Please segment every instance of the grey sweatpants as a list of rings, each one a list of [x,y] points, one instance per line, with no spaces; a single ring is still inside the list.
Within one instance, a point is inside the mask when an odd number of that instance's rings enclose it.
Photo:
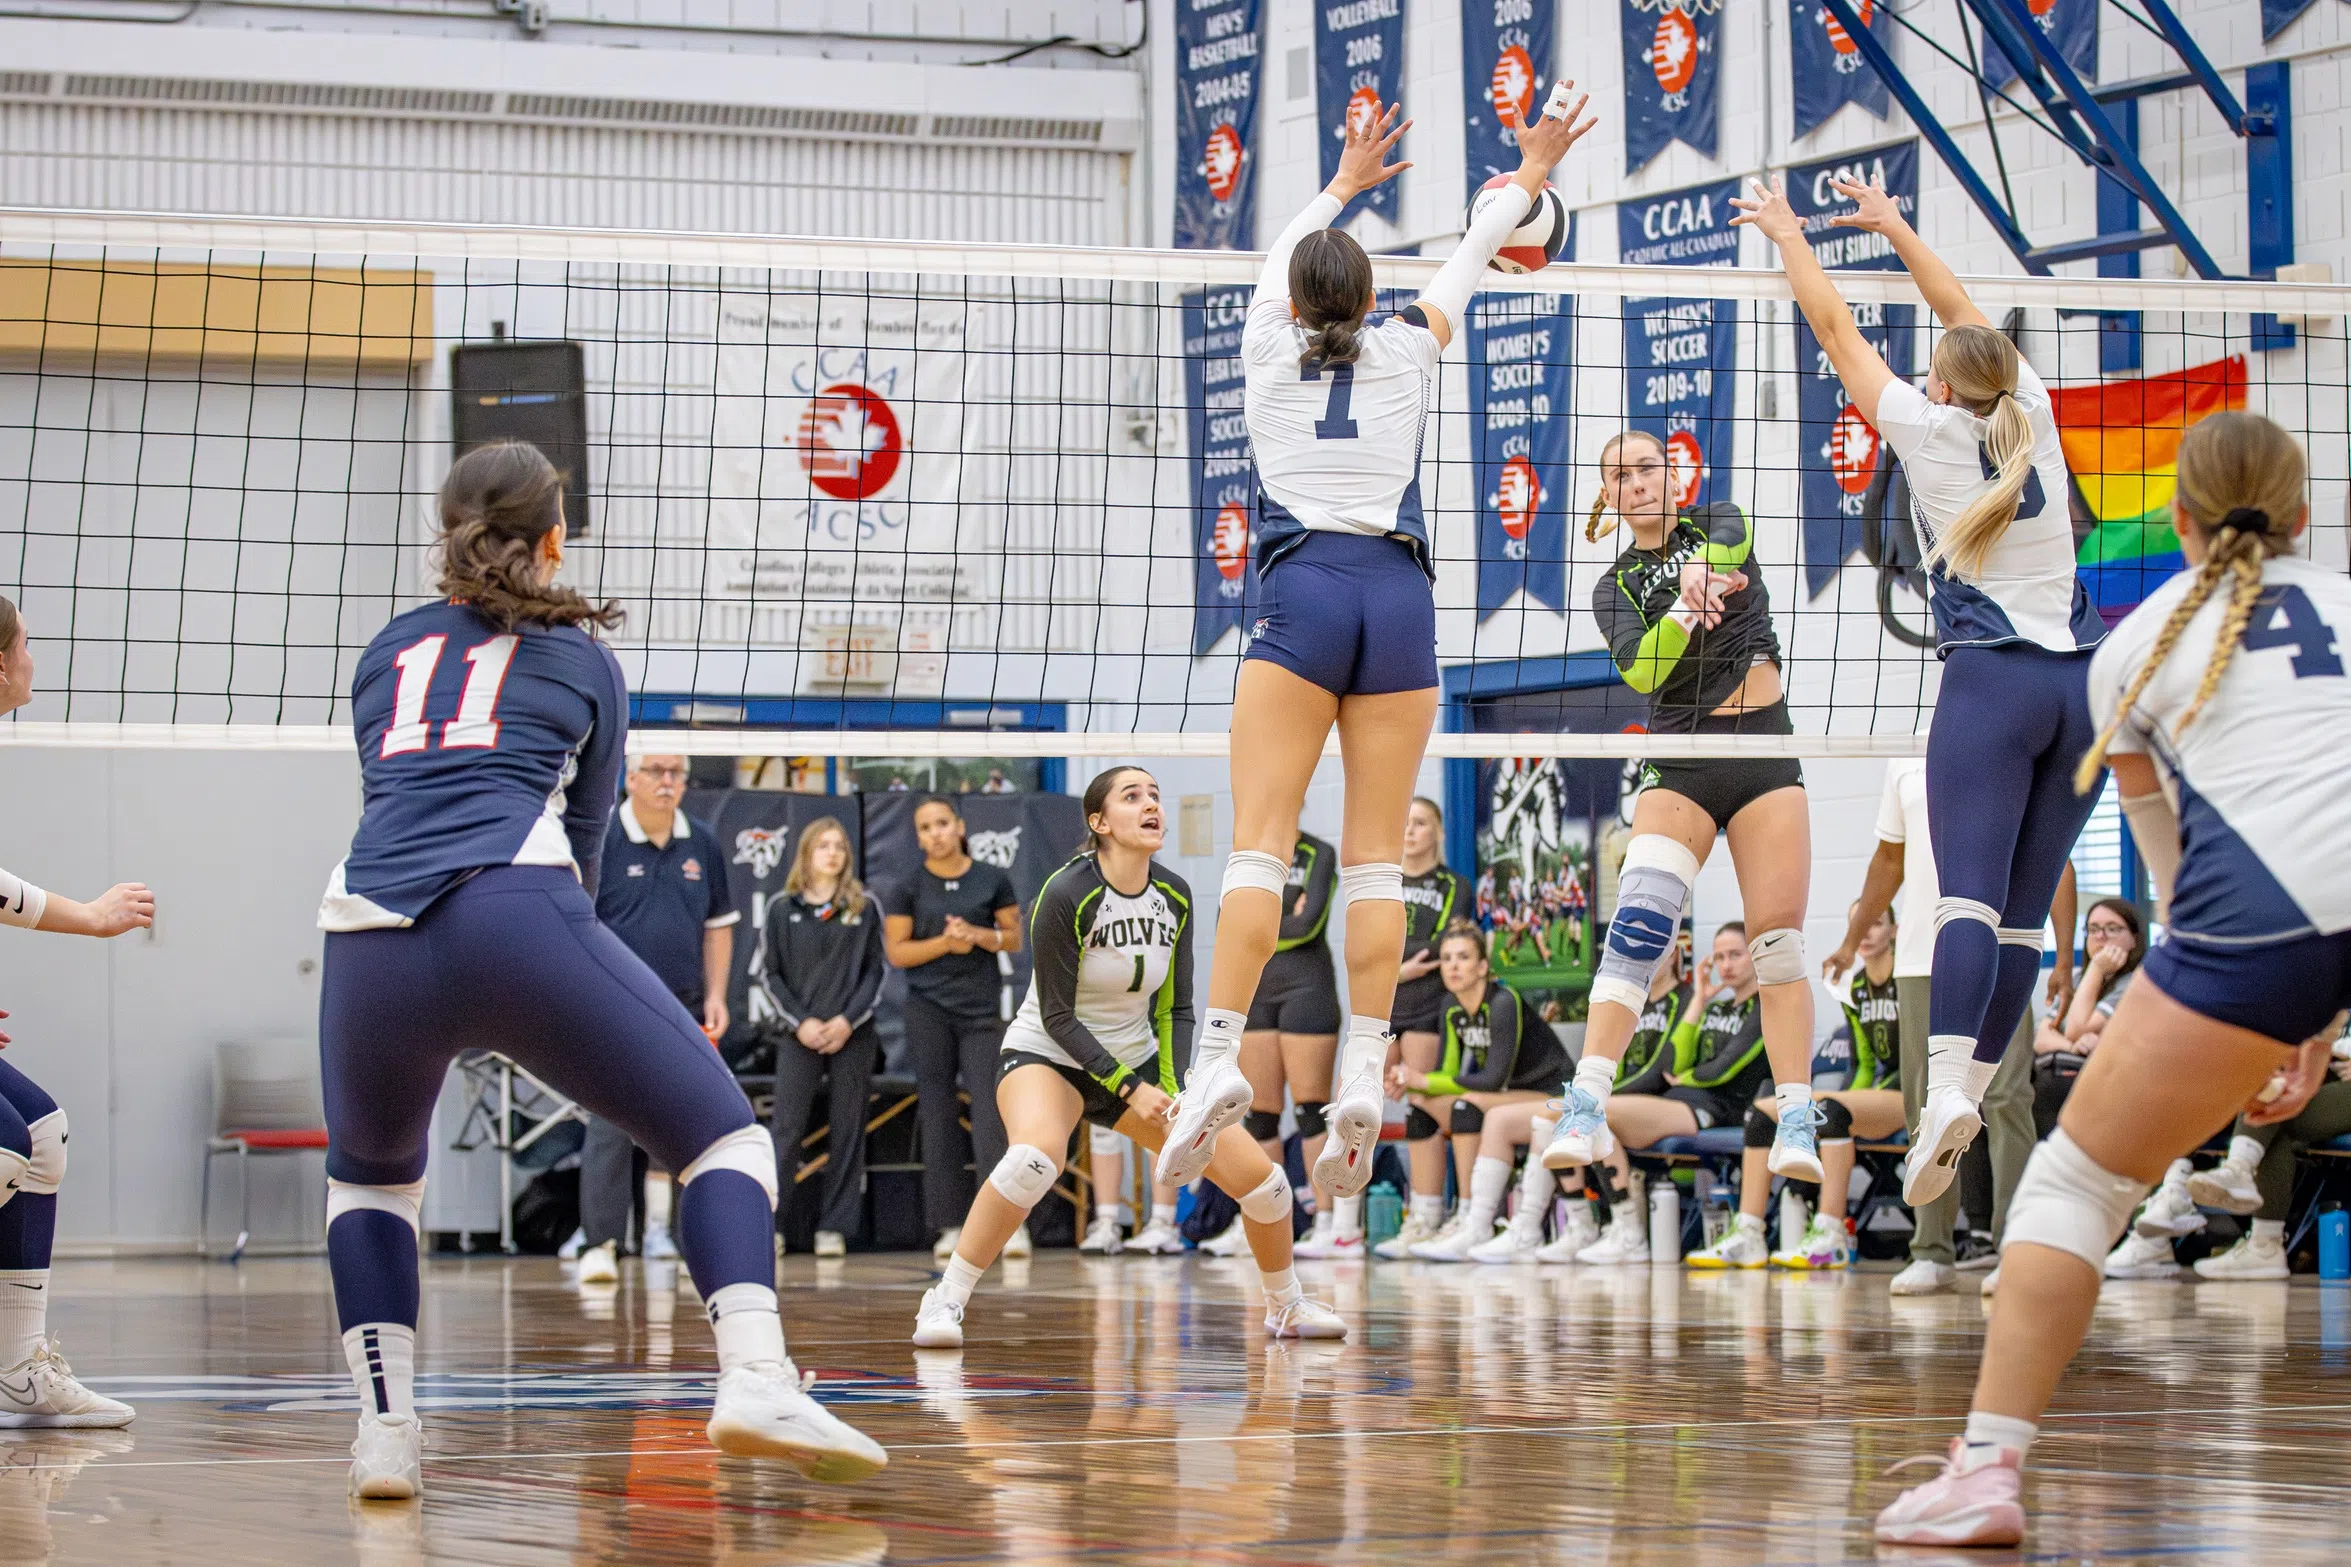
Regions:
[[[1992,1225],[1996,1235],[2004,1226],[2008,1203],[2036,1141],[2033,1113],[2033,1014],[2029,1006],[1989,1085],[1981,1107],[1993,1172],[1994,1202]],[[1915,1135],[1926,1091],[1931,978],[1897,977],[1901,1080],[1908,1126]],[[1955,1257],[1953,1237],[1960,1198],[1959,1183],[1955,1180],[1939,1197],[1913,1213],[1914,1231],[1910,1252],[1912,1259],[1951,1264]]]

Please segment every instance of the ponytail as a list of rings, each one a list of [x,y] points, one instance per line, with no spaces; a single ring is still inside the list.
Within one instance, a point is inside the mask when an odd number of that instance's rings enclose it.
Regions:
[[[1366,303],[1374,286],[1370,259],[1355,238],[1341,231],[1325,229],[1308,234],[1291,253],[1287,279],[1299,322],[1310,334],[1300,361],[1302,370],[1325,364],[1353,364],[1360,355]]]
[[[575,590],[539,580],[538,550],[547,533],[563,525],[561,476],[538,448],[525,442],[499,442],[476,448],[454,462],[438,494],[441,524],[439,592],[450,599],[464,601],[506,632],[523,622],[557,626],[595,625],[608,628],[619,624],[623,615],[618,603],[592,604]]]
[[[1937,345],[1932,360],[1935,375],[1949,387],[1953,401],[1987,421],[1983,444],[1994,470],[1988,486],[1936,537],[1924,560],[1929,568],[1940,564],[1961,579],[1979,577],[1990,553],[2015,518],[2020,497],[2031,474],[2035,440],[2030,419],[2015,397],[2021,357],[2012,341],[1989,326],[1954,327]]]

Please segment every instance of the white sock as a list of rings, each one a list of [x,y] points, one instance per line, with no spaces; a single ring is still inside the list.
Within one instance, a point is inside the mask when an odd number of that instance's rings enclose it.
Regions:
[[[1097,1194],[1094,1210],[1097,1220],[1106,1217],[1116,1224],[1118,1218],[1119,1203],[1115,1195]]]
[[[1444,1211],[1444,1201],[1442,1195],[1424,1195],[1416,1193],[1410,1198],[1410,1214],[1432,1228],[1441,1223]]]
[[[1765,1225],[1762,1217],[1748,1214],[1742,1211],[1736,1215],[1736,1228],[1741,1233],[1754,1235],[1759,1237],[1764,1233]]]
[[[1390,1039],[1387,1020],[1351,1014],[1338,1066],[1337,1082],[1342,1093],[1360,1077],[1368,1075],[1374,1085],[1375,1094],[1385,1065]]]
[[[415,1329],[402,1324],[372,1323],[353,1327],[341,1335],[363,1415],[415,1417],[413,1390]]]
[[[1302,1289],[1296,1277],[1294,1267],[1285,1267],[1279,1270],[1261,1270],[1261,1282],[1268,1307],[1279,1307],[1293,1302],[1302,1297]]]
[[[775,1292],[773,1287],[746,1282],[721,1287],[710,1295],[705,1303],[712,1325],[721,1374],[743,1366],[760,1363],[782,1363],[787,1359]]]
[[[674,1185],[666,1175],[649,1174],[644,1182],[645,1224],[648,1232],[668,1230],[672,1214]]]
[[[1928,1043],[1928,1093],[1945,1088],[1963,1090],[1966,1067],[1971,1063],[1974,1041],[1966,1036],[1950,1035],[1930,1035]]]
[[[1351,1198],[1345,1197],[1335,1199],[1333,1233],[1340,1239],[1359,1239],[1362,1234],[1362,1218],[1363,1198],[1359,1195]]]
[[[2193,1173],[2193,1166],[2190,1160],[2183,1157],[2172,1162],[2167,1168],[2161,1184],[2162,1188],[2172,1193],[2183,1202],[2189,1201],[2188,1182]]]
[[[2019,1418],[1979,1412],[1968,1415],[1963,1440],[1968,1449],[2011,1449],[2021,1454],[2028,1451],[2037,1435],[2037,1423]]]
[[[940,1286],[946,1298],[958,1305],[967,1304],[985,1270],[973,1265],[956,1253],[951,1255],[945,1268]]]
[[[1174,1226],[1177,1218],[1177,1205],[1154,1203],[1151,1209],[1151,1224],[1156,1225]]]
[[[1232,1061],[1237,1054],[1246,1020],[1245,1013],[1212,1007],[1207,1009],[1196,1041],[1191,1068],[1195,1073],[1205,1066]]]
[[[1813,1103],[1814,1093],[1809,1083],[1790,1083],[1775,1086],[1775,1097],[1780,1125],[1794,1125],[1803,1124],[1802,1112]]]
[[[2232,1137],[2226,1158],[2226,1163],[2242,1172],[2249,1174],[2258,1168],[2267,1151],[2266,1146],[2257,1139],[2239,1134]]]
[[[1604,1105],[1611,1094],[1618,1064],[1615,1060],[1602,1057],[1587,1051],[1580,1059],[1574,1071],[1573,1085]]]
[[[1468,1226],[1474,1238],[1482,1240],[1490,1229],[1510,1180],[1511,1166],[1510,1161],[1480,1155],[1473,1166],[1468,1214]]]
[[[2251,1223],[2251,1235],[2254,1242],[2282,1245],[2285,1221],[2281,1220],[2268,1220],[2255,1218]]]
[[[1532,1138],[1520,1179],[1519,1196],[1521,1205],[1545,1202],[1556,1190],[1556,1174],[1542,1165],[1541,1151],[1548,1142],[1555,1123],[1550,1121],[1537,1121],[1532,1124]]]
[[[45,1336],[49,1269],[0,1270],[0,1368],[17,1366],[30,1359]]]

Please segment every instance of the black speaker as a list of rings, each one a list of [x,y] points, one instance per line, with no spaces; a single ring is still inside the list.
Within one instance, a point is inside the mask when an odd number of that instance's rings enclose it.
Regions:
[[[589,482],[583,351],[579,343],[567,341],[500,341],[456,345],[451,351],[453,457],[461,457],[478,446],[504,440],[526,441],[537,447],[562,474],[567,536],[577,538],[590,531]]]

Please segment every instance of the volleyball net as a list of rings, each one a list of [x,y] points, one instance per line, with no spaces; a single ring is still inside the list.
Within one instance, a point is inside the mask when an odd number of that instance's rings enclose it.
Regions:
[[[433,595],[434,491],[458,449],[486,438],[534,439],[566,473],[569,583],[626,611],[613,640],[635,694],[637,724],[670,751],[827,756],[1221,755],[1241,650],[1255,614],[1256,495],[1241,404],[1238,333],[1259,259],[1250,255],[0,211],[0,589],[19,601],[35,641],[38,692],[0,742],[343,748],[356,658],[390,615]],[[1448,709],[1433,755],[1904,754],[1917,749],[1936,690],[1917,540],[1898,468],[1836,386],[1776,273],[1701,266],[1558,266],[1526,278],[1493,274],[1443,361],[1421,467]],[[1987,277],[1968,287],[2058,391],[2082,572],[2103,612],[2117,618],[2181,564],[2167,521],[2172,457],[2184,428],[2219,408],[2254,408],[2300,434],[2313,460],[2312,556],[2344,565],[2351,457],[2344,286]],[[1616,680],[1588,606],[1626,537],[1585,540],[1603,441],[1630,425],[1667,438],[1682,499],[1745,507],[1781,642],[1795,736],[1645,737],[1645,700]],[[1924,374],[1935,328],[1901,272],[1851,271],[1840,286],[1898,373]],[[1439,263],[1381,257],[1382,309],[1399,308]]]

